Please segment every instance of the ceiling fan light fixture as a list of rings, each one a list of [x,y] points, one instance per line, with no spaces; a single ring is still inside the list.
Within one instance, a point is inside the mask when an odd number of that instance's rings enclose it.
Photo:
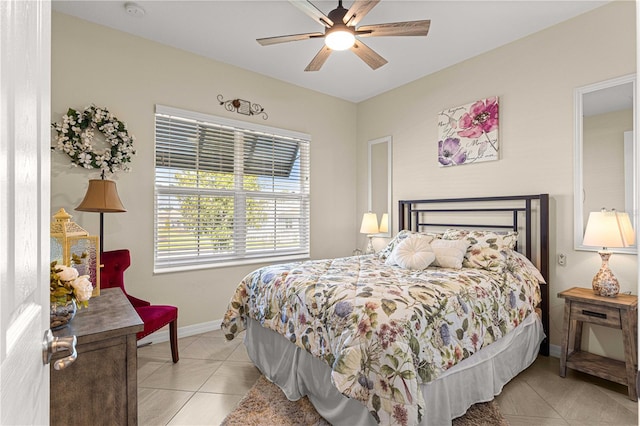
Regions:
[[[332,31],[327,31],[325,38],[325,45],[331,49],[337,51],[347,50],[353,46],[355,42],[355,37],[353,33],[345,29],[336,29]]]
[[[263,46],[294,41],[323,38],[325,43],[303,71],[318,71],[326,61],[333,51],[350,50],[368,65],[371,69],[375,70],[386,64],[387,60],[382,57],[356,37],[404,36],[427,36],[430,25],[430,20],[423,20],[367,25],[357,27],[358,24],[372,8],[378,4],[381,0],[361,0],[353,1],[351,6],[348,10],[343,7],[343,0],[338,0],[338,6],[326,15],[315,6],[311,0],[290,0],[290,2],[301,10],[316,22],[325,27],[324,33],[317,32],[270,37],[257,39],[258,43]]]

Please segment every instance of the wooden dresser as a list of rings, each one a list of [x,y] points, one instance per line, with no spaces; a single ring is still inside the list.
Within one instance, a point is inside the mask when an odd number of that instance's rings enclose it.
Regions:
[[[137,425],[137,356],[136,333],[143,329],[143,323],[121,289],[117,288],[102,289],[100,296],[90,300],[88,309],[79,310],[69,326],[53,333],[57,337],[76,335],[78,356],[75,362],[65,369],[57,371],[53,369],[53,361],[50,370],[50,425]],[[63,357],[69,353],[63,353],[58,356],[54,355],[53,360]]]

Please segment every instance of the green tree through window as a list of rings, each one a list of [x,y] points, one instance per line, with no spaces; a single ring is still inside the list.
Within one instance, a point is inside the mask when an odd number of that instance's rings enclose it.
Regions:
[[[234,224],[235,196],[183,195],[178,197],[180,208],[181,225],[192,232],[198,238],[200,247],[210,246],[216,252],[226,252],[234,249]],[[201,171],[185,171],[174,175],[176,180],[181,186],[194,186],[200,188],[219,190],[235,190],[235,180],[233,174]],[[259,200],[245,198],[245,215],[243,219],[247,228],[259,229],[266,216],[263,208],[265,203]],[[242,191],[259,191],[260,187],[257,176],[245,175],[242,179]]]

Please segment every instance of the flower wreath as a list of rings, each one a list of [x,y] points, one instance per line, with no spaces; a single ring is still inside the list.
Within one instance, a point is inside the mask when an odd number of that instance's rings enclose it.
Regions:
[[[125,123],[119,120],[104,107],[97,107],[93,104],[80,112],[69,107],[66,115],[62,116],[62,123],[52,123],[52,127],[57,133],[55,140],[57,144],[55,148],[66,153],[70,157],[73,164],[89,169],[100,169],[103,174],[107,172],[114,173],[121,170],[129,171],[128,165],[135,154],[133,144],[135,137],[129,134]],[[95,152],[92,143],[96,129],[102,133],[108,146],[103,152]]]

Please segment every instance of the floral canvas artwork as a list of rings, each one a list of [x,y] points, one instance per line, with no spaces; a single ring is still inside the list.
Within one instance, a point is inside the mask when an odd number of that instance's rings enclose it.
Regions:
[[[460,165],[488,161],[498,160],[499,149],[498,138],[498,97],[491,97],[486,99],[442,111],[438,116],[438,162],[443,167]]]

